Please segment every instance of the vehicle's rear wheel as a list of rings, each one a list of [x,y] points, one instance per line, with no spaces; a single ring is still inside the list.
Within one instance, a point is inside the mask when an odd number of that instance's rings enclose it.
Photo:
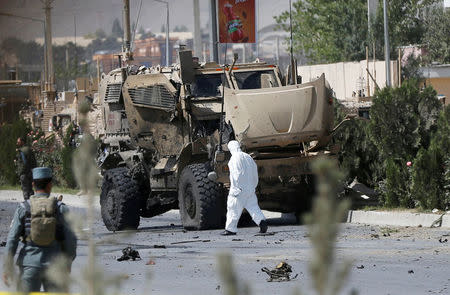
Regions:
[[[124,167],[108,170],[104,175],[100,197],[101,213],[103,221],[107,229],[111,231],[116,231],[134,229],[138,228],[140,219],[139,212],[139,186],[128,173],[128,169]]]
[[[225,223],[226,207],[225,197],[222,188],[216,183],[207,178],[208,171],[205,164],[192,164],[184,168],[179,179],[178,192],[178,197],[180,213],[183,226],[187,229],[196,230],[223,228]]]

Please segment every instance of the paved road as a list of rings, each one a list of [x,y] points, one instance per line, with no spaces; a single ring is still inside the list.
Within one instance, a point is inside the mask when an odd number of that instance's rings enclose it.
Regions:
[[[312,294],[308,266],[311,254],[311,248],[306,227],[292,224],[292,218],[279,218],[277,214],[270,214],[270,231],[276,233],[272,236],[255,236],[257,227],[242,228],[237,236],[229,237],[219,237],[220,231],[183,232],[177,211],[175,210],[154,218],[142,220],[140,230],[134,233],[116,234],[107,231],[102,224],[98,211],[95,225],[96,237],[100,244],[97,250],[97,265],[105,270],[106,276],[125,275],[121,288],[121,294],[224,294],[223,284],[217,274],[216,255],[222,252],[232,253],[234,265],[239,278],[250,286],[251,294],[292,294],[294,288],[299,288],[306,294]],[[450,242],[441,243],[437,240],[442,237],[450,240],[448,229],[412,228],[390,227],[389,236],[382,236],[388,230],[376,226],[343,224],[336,248],[338,264],[349,258],[354,262],[351,273],[342,294],[348,294],[353,289],[363,294],[450,294]],[[18,192],[0,191],[0,242],[5,240],[10,218],[17,203],[21,196]],[[292,265],[294,273],[300,274],[297,279],[289,282],[277,283],[266,282],[267,275],[259,270],[265,266],[271,268],[283,260]],[[74,275],[80,277],[87,263],[87,242],[81,239],[77,258],[74,264]],[[115,260],[121,255],[121,250],[127,246],[132,246],[140,252],[142,260],[119,262]],[[65,196],[65,202],[71,205],[78,216],[83,216],[83,197]],[[71,290],[80,291],[79,285],[74,285]],[[154,248],[154,245],[165,245],[167,248]],[[0,290],[6,290],[5,286],[0,283]],[[0,255],[3,255],[4,248],[0,248]],[[155,264],[147,265],[150,260]]]

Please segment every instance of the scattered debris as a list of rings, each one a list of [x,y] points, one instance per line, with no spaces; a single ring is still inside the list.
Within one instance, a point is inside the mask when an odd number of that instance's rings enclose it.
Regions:
[[[269,270],[267,267],[263,267],[261,270],[269,275],[269,277],[267,280],[268,282],[277,281],[275,282],[289,281],[293,279],[297,278],[298,274],[297,274],[292,278],[290,278],[290,274],[292,273],[292,267],[288,264],[285,262],[280,262],[273,270]]]
[[[398,229],[394,229],[387,227],[384,227],[380,228],[381,235],[382,233],[384,237],[390,236],[391,233],[395,233],[400,231]]]
[[[436,208],[435,208],[430,212],[435,213],[439,212],[440,211]]]
[[[150,260],[145,264],[148,265],[155,265],[156,264],[155,261],[151,260]]]
[[[216,290],[220,290],[220,285],[217,285]]]
[[[439,240],[440,243],[444,243],[448,242],[448,240],[446,237],[445,239],[441,237]]]
[[[373,238],[379,239],[379,235],[377,234],[371,234],[370,237]]]
[[[442,225],[442,221],[443,217],[445,214],[446,213],[442,214],[439,218],[434,221],[433,222],[430,227],[431,228],[437,227],[441,227]]]
[[[265,233],[258,233],[254,235],[256,236],[271,236],[276,234],[276,232],[267,232]]]
[[[119,261],[130,260],[130,259],[134,261],[137,259],[140,260],[141,258],[138,251],[130,247],[127,247],[122,250],[123,255],[119,258],[116,260]]]
[[[408,273],[410,274],[414,274],[414,271],[413,270],[409,270]]]
[[[167,247],[164,245],[154,245],[154,248],[159,249],[164,249]]]
[[[190,243],[205,242],[209,242],[212,240],[188,240],[184,241],[174,242],[170,243],[173,245],[174,244],[181,244]]]
[[[0,247],[5,247],[6,246],[6,242],[2,241],[4,242],[0,242]]]
[[[360,266],[355,267],[358,269],[364,269],[364,265],[360,265]]]
[[[232,241],[243,241],[243,239],[232,239]]]
[[[198,236],[195,236],[191,238],[195,239],[198,239],[200,237]]]

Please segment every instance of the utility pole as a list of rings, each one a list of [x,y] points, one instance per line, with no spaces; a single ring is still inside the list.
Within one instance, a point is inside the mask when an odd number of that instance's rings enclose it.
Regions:
[[[131,50],[131,37],[130,16],[130,7],[129,0],[123,0],[123,6],[124,4],[123,13],[124,35],[124,41],[122,53],[123,57],[123,60],[126,62],[133,60],[133,56]]]
[[[55,84],[53,62],[52,44],[51,17],[51,11],[52,7],[51,5],[55,0],[40,0],[43,4],[43,8],[45,12],[45,34],[46,54],[47,66],[46,85],[45,90],[47,101],[53,102],[56,95],[54,84]]]
[[[389,87],[391,86],[390,61],[390,49],[389,42],[388,21],[387,9],[388,10],[387,4],[387,0],[383,0],[384,18],[384,29],[385,49],[385,56],[386,76],[386,86]]]
[[[212,44],[212,61],[216,62],[217,63],[219,62],[218,51],[218,46],[217,25],[217,19],[216,4],[216,0],[211,0],[210,3],[211,26]]]
[[[199,7],[199,0],[193,0],[193,4],[194,22],[194,48],[195,56],[200,57],[202,52],[202,39],[200,26]]]
[[[170,60],[169,39],[169,4],[167,1],[159,0],[153,0],[157,2],[164,3],[166,6],[166,29],[165,27],[166,35],[166,64],[167,68],[170,64]]]

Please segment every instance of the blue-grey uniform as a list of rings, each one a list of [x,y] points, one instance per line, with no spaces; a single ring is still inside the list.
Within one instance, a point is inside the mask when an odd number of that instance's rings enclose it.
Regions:
[[[71,260],[75,259],[77,240],[75,235],[68,225],[64,217],[68,210],[65,204],[58,202],[56,213],[57,223],[60,229],[54,241],[49,246],[39,246],[35,244],[29,239],[25,239],[27,229],[30,225],[29,211],[29,207],[25,202],[31,202],[28,199],[17,207],[15,212],[9,233],[7,239],[6,250],[5,269],[12,267],[13,259],[18,247],[19,241],[22,240],[23,246],[20,250],[16,264],[18,265],[20,270],[19,289],[25,292],[40,291],[41,285],[43,285],[45,291],[51,290],[56,291],[54,285],[45,278],[45,271],[55,257],[62,254],[66,255]],[[30,198],[48,198],[50,194],[42,193],[38,193]]]

